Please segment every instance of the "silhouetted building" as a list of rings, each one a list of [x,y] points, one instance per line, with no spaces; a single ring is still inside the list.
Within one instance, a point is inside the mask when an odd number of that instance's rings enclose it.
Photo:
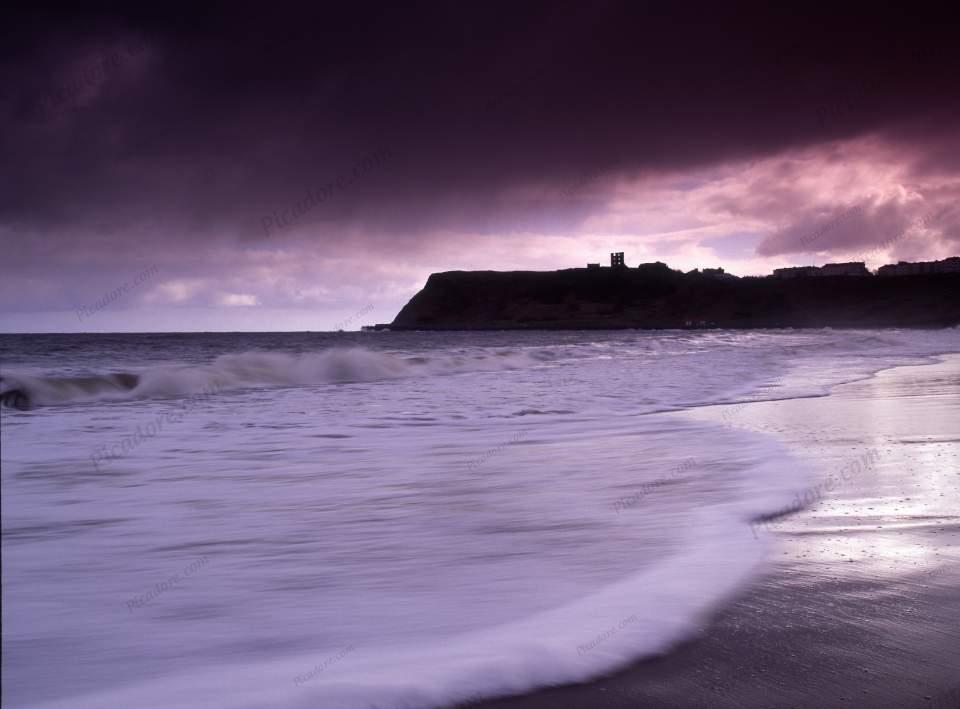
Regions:
[[[773,275],[777,278],[787,278],[833,276],[867,276],[871,275],[864,262],[828,263],[821,267],[809,266],[780,268],[774,270]]]
[[[826,264],[818,270],[817,276],[869,276],[870,272],[866,267],[864,262],[848,262],[844,263],[834,263]]]
[[[886,265],[878,268],[878,276],[895,276],[914,275],[936,273],[945,273],[960,272],[960,257],[951,257],[943,260],[927,262],[905,262],[901,261],[894,265]]]
[[[802,266],[798,267],[788,267],[775,269],[773,272],[773,276],[777,278],[781,278],[785,279],[789,278],[808,277],[816,276],[817,274],[818,268],[813,266]]]
[[[721,267],[717,268],[704,268],[702,273],[707,276],[724,276],[724,269]]]
[[[945,273],[949,272],[950,273],[960,272],[960,257],[955,256],[935,262],[939,266],[935,272]]]
[[[624,252],[616,252],[610,254],[611,264],[610,264],[612,268],[625,268]]]
[[[638,264],[637,269],[653,273],[658,273],[667,274],[673,271],[663,262],[658,261],[656,262]]]
[[[587,266],[588,269],[598,269],[600,268],[600,264],[598,263],[588,263]]]

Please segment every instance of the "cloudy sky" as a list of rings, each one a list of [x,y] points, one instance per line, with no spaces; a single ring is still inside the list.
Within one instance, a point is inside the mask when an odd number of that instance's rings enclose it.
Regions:
[[[678,269],[719,266],[739,275],[762,274],[782,265],[865,259],[868,265],[960,255],[960,54],[951,17],[934,5],[769,4],[600,2],[569,3],[271,4],[249,7],[163,3],[159,9],[98,3],[91,9],[8,11],[0,33],[0,331],[319,330],[389,321],[433,271],[555,269],[607,261],[610,250],[625,251],[628,265],[659,259]]]

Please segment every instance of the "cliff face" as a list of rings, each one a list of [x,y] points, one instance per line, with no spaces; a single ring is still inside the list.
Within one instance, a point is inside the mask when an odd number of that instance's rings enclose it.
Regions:
[[[573,269],[550,272],[447,272],[434,274],[391,323],[391,329],[593,329],[713,327],[730,328],[813,327],[934,327],[960,324],[960,273],[889,278],[844,276],[788,279],[762,278],[717,278],[697,273],[685,274],[664,268],[632,269]]]

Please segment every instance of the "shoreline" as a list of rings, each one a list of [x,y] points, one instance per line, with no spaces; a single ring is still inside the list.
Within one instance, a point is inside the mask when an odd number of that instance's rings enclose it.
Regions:
[[[773,541],[765,572],[702,625],[695,636],[657,656],[641,659],[628,668],[589,682],[544,689],[525,695],[453,705],[483,709],[611,709],[707,707],[918,709],[960,708],[960,627],[960,432],[952,421],[960,421],[960,353],[943,353],[935,363],[886,367],[865,379],[833,386],[827,396],[706,407],[690,413],[696,417],[773,435],[817,471],[809,487],[823,493],[796,513],[768,517],[760,533]],[[828,490],[825,484],[864,452],[868,450],[870,464]],[[723,412],[740,406],[733,420]]]
[[[823,330],[844,331],[855,331],[887,329],[926,331],[950,330],[960,327],[959,323],[951,323],[939,325],[923,324],[869,325],[753,325],[695,326],[643,326],[628,324],[621,325],[601,324],[594,326],[588,324],[548,326],[541,325],[533,326],[522,325],[435,327],[411,326],[396,326],[386,323],[365,326],[361,331],[347,331],[347,334],[359,332],[410,332],[421,333],[506,332],[514,333],[519,332],[619,332],[626,331],[653,332],[676,331],[680,332],[701,331],[768,331],[773,330],[796,331],[818,331]],[[325,334],[333,334],[337,331],[316,331]],[[4,333],[8,334],[34,334],[32,333]]]

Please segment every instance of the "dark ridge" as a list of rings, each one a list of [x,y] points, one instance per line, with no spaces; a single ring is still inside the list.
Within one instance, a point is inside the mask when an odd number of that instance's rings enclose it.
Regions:
[[[861,275],[819,275],[807,277],[737,277],[717,271],[679,273],[660,263],[631,268],[583,268],[546,272],[455,271],[431,274],[424,288],[412,298],[388,327],[392,330],[583,329],[766,328],[942,327],[960,325],[960,272],[889,276]]]

